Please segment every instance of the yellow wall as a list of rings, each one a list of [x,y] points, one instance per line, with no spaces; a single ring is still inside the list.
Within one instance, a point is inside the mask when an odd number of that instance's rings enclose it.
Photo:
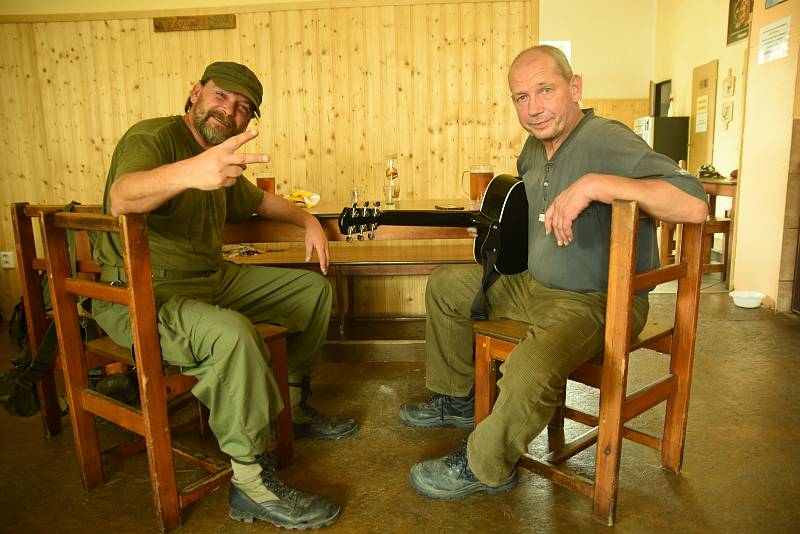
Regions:
[[[747,45],[747,38],[727,46],[727,26],[728,0],[672,0],[658,2],[656,21],[656,46],[654,79],[656,83],[671,78],[676,115],[690,115],[692,107],[691,98],[693,68],[707,63],[715,59],[719,61],[713,159],[712,163],[721,174],[727,175],[739,166],[739,146],[741,138],[744,86],[744,58]],[[722,96],[722,79],[726,77],[730,68],[736,79],[734,98]],[[726,130],[723,124],[720,111],[722,102],[733,101],[734,117]],[[688,169],[694,173],[698,169]],[[725,208],[731,207],[727,202]]]
[[[768,295],[768,304],[774,306],[778,303],[780,262],[783,248],[797,243],[784,243],[784,223],[792,132],[792,120],[795,106],[800,25],[800,0],[789,0],[766,11],[763,2],[756,2],[751,30],[748,63],[747,102],[745,111],[742,162],[737,210],[737,258],[734,275],[735,288],[762,291]],[[758,65],[759,35],[762,27],[791,15],[788,57]],[[783,312],[789,309],[779,307]]]
[[[657,0],[652,0],[540,0],[540,40],[569,40],[572,44],[572,70],[584,78],[584,99],[647,99],[652,76],[655,38],[654,24]]]

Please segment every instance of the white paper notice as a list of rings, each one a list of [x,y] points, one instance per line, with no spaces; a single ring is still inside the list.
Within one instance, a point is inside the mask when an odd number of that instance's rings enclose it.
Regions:
[[[764,27],[760,29],[758,60],[758,64],[763,64],[774,60],[788,56],[789,34],[791,22],[791,16],[788,16]]]
[[[708,128],[708,103],[709,99],[708,95],[704,95],[697,98],[696,102],[695,121],[695,133],[701,133],[706,132]]]

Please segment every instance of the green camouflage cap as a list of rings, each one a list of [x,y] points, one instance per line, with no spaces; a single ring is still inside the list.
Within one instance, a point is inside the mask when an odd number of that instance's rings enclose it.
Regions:
[[[227,91],[238,93],[246,97],[254,105],[254,112],[257,117],[261,117],[259,107],[262,101],[263,90],[262,85],[256,76],[249,68],[244,65],[233,62],[214,62],[207,66],[200,82],[205,82],[211,78],[216,85]]]

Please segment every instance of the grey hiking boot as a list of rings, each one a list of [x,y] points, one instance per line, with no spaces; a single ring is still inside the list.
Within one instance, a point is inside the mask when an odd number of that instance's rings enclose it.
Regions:
[[[308,399],[311,395],[310,384],[310,379],[305,375],[300,383],[290,383],[290,388],[301,388],[301,397],[299,403],[292,406],[293,433],[295,438],[304,438],[334,440],[344,438],[357,431],[357,424],[352,417],[337,415],[328,415],[320,412],[308,404]]]
[[[465,397],[458,397],[436,393],[426,401],[421,403],[404,403],[400,409],[400,418],[406,425],[417,428],[453,427],[467,429],[472,429],[474,425],[474,390]]]
[[[454,452],[441,458],[429,460],[416,464],[410,469],[410,481],[415,490],[422,495],[435,499],[460,499],[476,493],[495,494],[510,491],[517,483],[517,471],[516,467],[505,481],[498,487],[489,486],[480,481],[469,468],[467,454],[467,442],[465,438],[458,449]]]
[[[304,493],[285,484],[276,477],[266,454],[261,454],[254,463],[261,465],[260,481],[263,485],[259,493],[269,495],[269,500],[257,502],[236,485],[231,482],[229,494],[229,514],[232,519],[245,522],[264,521],[281,528],[302,530],[320,528],[335,523],[340,513],[340,506],[325,497]]]

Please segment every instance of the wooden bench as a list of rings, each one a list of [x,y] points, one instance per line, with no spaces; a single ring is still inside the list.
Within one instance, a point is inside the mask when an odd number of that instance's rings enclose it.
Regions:
[[[519,464],[561,485],[590,497],[593,502],[593,517],[604,524],[612,525],[615,519],[622,437],[660,451],[662,467],[676,473],[680,471],[683,454],[696,334],[702,267],[703,224],[683,225],[677,263],[636,274],[636,234],[638,227],[638,208],[635,202],[615,201],[613,205],[607,306],[605,324],[605,343],[603,353],[576,370],[569,379],[600,389],[600,403],[598,416],[564,405],[556,414],[550,426],[563,428],[563,417],[588,425],[588,430],[543,458],[527,454],[520,458]],[[477,424],[489,415],[496,393],[496,362],[505,360],[514,348],[528,333],[528,324],[506,319],[496,319],[474,324],[476,355],[475,392],[475,418]],[[672,324],[649,323],[635,339],[631,340],[631,312],[634,292],[673,280],[679,281]],[[666,373],[633,393],[627,394],[629,353],[644,347],[670,356],[670,366]],[[662,436],[654,436],[627,426],[627,422],[663,402],[667,403]],[[565,467],[563,462],[596,443],[594,478],[588,478]]]

